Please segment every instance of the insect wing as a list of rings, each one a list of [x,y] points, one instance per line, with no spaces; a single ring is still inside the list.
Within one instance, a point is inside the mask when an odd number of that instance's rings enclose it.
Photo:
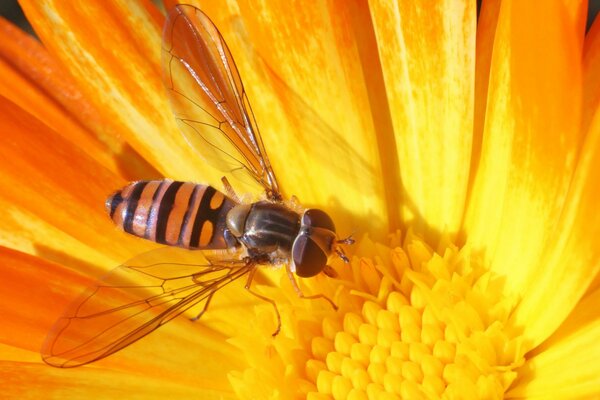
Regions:
[[[176,5],[168,15],[163,34],[163,55],[162,59],[163,79],[175,116],[186,139],[200,154],[204,159],[220,170],[230,173],[242,183],[253,185],[255,189],[264,189],[273,197],[279,197],[279,189],[264,147],[236,65],[228,48],[217,28],[203,12],[191,5]]]
[[[112,271],[80,296],[54,325],[48,335],[42,349],[42,356],[45,362],[55,367],[75,367],[101,359],[133,343],[192,307],[204,302],[218,290],[227,284],[247,274],[252,266],[239,259],[228,261],[211,261],[201,252],[167,247],[157,249],[136,257]]]

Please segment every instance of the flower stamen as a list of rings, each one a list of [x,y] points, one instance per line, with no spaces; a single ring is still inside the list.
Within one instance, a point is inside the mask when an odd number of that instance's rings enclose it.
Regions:
[[[501,398],[516,376],[515,368],[523,362],[523,355],[518,349],[519,338],[510,336],[505,330],[508,304],[492,286],[497,284],[480,262],[467,247],[460,249],[449,243],[440,255],[434,252],[421,239],[409,235],[402,246],[391,248],[362,239],[357,252],[363,257],[355,257],[349,268],[340,267],[338,280],[318,279],[310,291],[330,292],[341,310],[337,312],[321,308],[315,304],[305,307],[291,297],[285,298],[292,303],[281,315],[287,314],[281,336],[287,336],[290,346],[276,346],[279,358],[288,359],[291,353],[303,352],[303,368],[291,374],[304,382],[290,397],[347,399],[372,398],[418,398],[437,397],[444,394],[468,398]],[[303,335],[300,321],[317,321],[322,316],[320,333],[307,342],[294,335]],[[234,387],[253,383],[237,381]],[[294,348],[304,342],[304,348]]]

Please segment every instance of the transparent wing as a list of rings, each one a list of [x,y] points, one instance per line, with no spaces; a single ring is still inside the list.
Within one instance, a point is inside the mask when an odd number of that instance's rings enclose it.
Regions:
[[[211,261],[201,252],[168,247],[154,250],[136,257],[112,271],[80,296],[54,325],[48,335],[42,349],[42,356],[45,362],[55,367],[75,367],[101,359],[133,343],[192,307],[206,301],[214,293],[229,283],[247,274],[253,266],[238,258],[228,261],[215,259]]]
[[[207,161],[224,172],[231,173],[238,181],[265,189],[271,198],[279,198],[279,188],[266,153],[236,65],[228,48],[217,28],[203,12],[191,5],[176,5],[168,15],[163,34],[163,53],[162,62],[163,78],[175,116],[186,139],[201,155]]]

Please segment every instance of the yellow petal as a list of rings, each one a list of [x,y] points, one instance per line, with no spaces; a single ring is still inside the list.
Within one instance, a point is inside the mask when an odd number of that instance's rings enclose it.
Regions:
[[[600,337],[600,320],[597,313],[600,308],[600,291],[596,291],[585,298],[573,311],[569,317],[550,339],[538,349],[519,370],[519,379],[507,394],[507,398],[551,398],[555,399],[566,398],[597,398],[600,394],[600,346],[598,346],[598,337]]]
[[[549,237],[547,241],[553,245],[539,262],[543,267],[535,278],[535,284],[531,284],[527,293],[512,316],[512,322],[514,327],[524,327],[526,336],[530,336],[534,346],[549,336],[571,311],[589,287],[597,285],[600,268],[600,219],[598,208],[600,173],[600,113],[597,112],[581,152],[580,160],[566,200],[566,206],[559,220],[555,222],[554,235]]]
[[[372,119],[371,110],[386,107],[376,102],[382,88],[373,83],[374,78],[365,80],[372,72],[374,58],[374,41],[365,39],[366,26],[360,24],[361,11],[342,6],[322,4],[309,7],[301,3],[275,2],[252,4],[243,1],[237,6],[209,2],[201,7],[215,22],[230,47],[239,69],[276,174],[287,195],[296,194],[304,205],[317,205],[331,213],[342,236],[355,230],[383,235],[388,231],[387,194],[393,194],[397,184],[391,177],[394,171],[380,155],[376,135],[385,122]]]
[[[85,96],[112,124],[115,134],[121,134],[145,159],[162,173],[173,178],[217,183],[221,175],[200,161],[191,150],[176,127],[160,77],[161,28],[163,18],[153,6],[147,3],[126,1],[110,2],[90,2],[79,4],[60,0],[32,1],[26,0],[21,4],[30,22],[50,52],[59,59],[76,81]]]
[[[429,228],[429,233],[446,231],[455,234],[460,227],[465,202],[469,172],[473,126],[476,9],[474,2],[436,1],[425,5],[411,1],[375,1],[369,3],[377,38],[395,137],[395,145],[402,183],[402,219],[411,222],[421,230]],[[378,132],[380,136],[389,132]]]
[[[575,165],[575,159],[580,143],[581,55],[579,50],[576,24],[564,14],[561,4],[552,3],[541,10],[529,2],[502,2],[497,28],[492,59],[487,107],[480,162],[476,175],[466,218],[465,227],[468,242],[491,262],[492,270],[508,277],[506,292],[522,294],[546,271],[540,256],[557,244],[549,240],[555,232],[555,224],[561,213]]]

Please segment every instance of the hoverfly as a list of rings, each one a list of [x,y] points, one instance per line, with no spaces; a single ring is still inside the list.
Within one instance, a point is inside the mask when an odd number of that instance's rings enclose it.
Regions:
[[[227,179],[223,178],[226,195],[208,185],[166,180],[140,181],[129,184],[106,200],[107,211],[116,225],[128,233],[169,246],[143,254],[118,267],[82,294],[53,326],[42,348],[44,362],[57,367],[76,367],[104,358],[133,343],[194,306],[203,307],[196,320],[206,311],[214,294],[230,282],[246,277],[245,288],[258,297],[273,304],[277,318],[276,336],[280,329],[281,321],[274,301],[252,291],[250,285],[259,265],[283,265],[298,295],[304,298],[322,298],[335,307],[334,302],[322,294],[304,296],[293,276],[310,277],[323,272],[333,277],[333,270],[326,264],[333,253],[348,262],[340,245],[353,243],[351,237],[339,240],[332,219],[323,211],[316,209],[302,210],[294,201],[284,202],[256,125],[239,73],[229,50],[217,28],[203,12],[190,5],[178,5],[168,14],[163,34],[163,79],[176,118],[185,137],[204,159],[239,180],[264,191],[263,200],[252,203],[244,202],[236,195]],[[179,251],[175,261],[170,246],[188,249]]]

